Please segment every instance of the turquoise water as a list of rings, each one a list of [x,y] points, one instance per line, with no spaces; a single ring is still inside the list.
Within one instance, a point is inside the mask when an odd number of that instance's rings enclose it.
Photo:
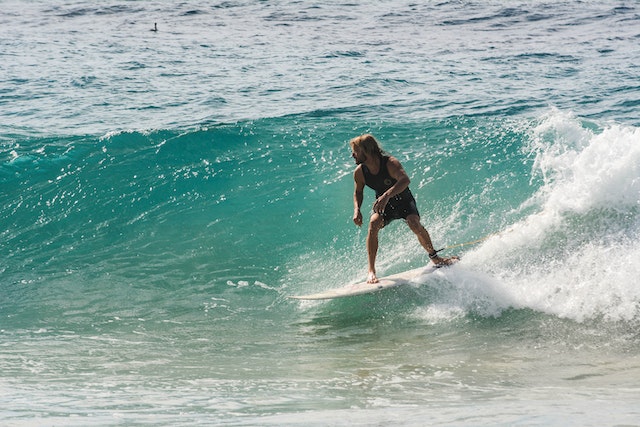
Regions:
[[[419,4],[391,1],[379,3],[189,2],[0,2],[0,237],[0,423],[6,425],[638,425],[640,229],[639,10],[634,2],[430,2]],[[444,252],[463,256],[460,263],[409,286],[370,295],[327,302],[295,302],[286,296],[315,292],[362,279],[366,274],[365,231],[352,225],[353,162],[347,140],[369,131],[406,167],[423,221],[438,248],[488,238]],[[391,274],[426,264],[429,260],[408,228],[398,221],[382,232],[377,272]],[[365,207],[373,203],[373,194],[365,193]]]

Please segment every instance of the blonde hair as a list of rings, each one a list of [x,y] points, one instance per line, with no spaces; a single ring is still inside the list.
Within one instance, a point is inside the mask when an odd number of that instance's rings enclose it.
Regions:
[[[383,156],[384,152],[380,144],[373,135],[369,134],[364,134],[350,140],[350,145],[352,150],[356,147],[361,148],[364,153],[368,156],[375,157],[379,157]]]

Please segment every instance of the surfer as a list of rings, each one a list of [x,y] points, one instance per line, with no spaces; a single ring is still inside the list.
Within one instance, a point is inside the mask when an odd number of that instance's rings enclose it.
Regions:
[[[355,186],[354,191],[354,210],[353,221],[357,226],[361,226],[363,222],[363,217],[360,209],[363,202],[363,193],[365,185],[373,189],[377,193],[370,218],[366,243],[368,255],[368,270],[367,283],[377,283],[378,279],[376,275],[375,263],[378,247],[378,231],[395,219],[404,219],[409,227],[416,235],[421,245],[427,252],[432,262],[437,265],[450,265],[458,257],[444,258],[439,256],[433,246],[428,232],[421,223],[415,200],[409,188],[410,180],[401,164],[396,158],[385,153],[373,135],[366,134],[353,138],[350,142],[353,157],[357,166],[354,173]]]

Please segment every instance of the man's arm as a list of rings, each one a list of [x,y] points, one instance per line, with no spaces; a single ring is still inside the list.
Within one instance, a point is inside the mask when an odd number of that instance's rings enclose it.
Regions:
[[[365,184],[364,179],[364,175],[362,171],[361,166],[356,168],[354,175],[354,193],[353,197],[354,205],[354,211],[353,220],[356,226],[361,226],[363,220],[360,208],[363,202],[363,193]]]

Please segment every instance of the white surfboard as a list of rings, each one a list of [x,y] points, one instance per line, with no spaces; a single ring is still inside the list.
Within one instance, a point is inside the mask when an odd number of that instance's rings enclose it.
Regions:
[[[386,289],[395,287],[417,281],[422,277],[437,270],[444,266],[437,266],[432,263],[427,266],[388,276],[380,279],[378,283],[371,284],[366,282],[356,283],[318,293],[298,296],[289,296],[289,298],[303,300],[316,300],[340,298],[365,294],[376,292]]]

